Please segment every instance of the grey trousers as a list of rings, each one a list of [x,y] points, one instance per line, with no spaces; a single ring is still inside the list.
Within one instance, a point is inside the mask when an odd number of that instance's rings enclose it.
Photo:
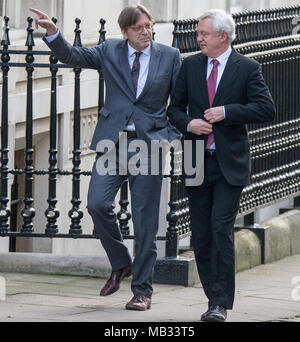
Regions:
[[[156,235],[158,230],[160,199],[162,180],[162,175],[130,175],[120,174],[120,170],[123,166],[117,155],[115,166],[111,165],[110,170],[115,167],[115,175],[110,174],[100,175],[98,162],[101,155],[98,154],[94,164],[88,194],[88,200],[87,209],[93,220],[96,235],[98,235],[110,261],[113,271],[118,270],[128,265],[131,261],[131,257],[129,252],[123,241],[117,222],[117,218],[114,212],[115,207],[114,203],[116,195],[125,180],[128,179],[131,196],[131,204],[135,241],[135,256],[132,268],[132,292],[135,294],[142,294],[151,298],[153,291],[151,278],[157,255],[156,242]],[[128,152],[128,160],[136,153]],[[150,155],[148,161],[150,161]]]

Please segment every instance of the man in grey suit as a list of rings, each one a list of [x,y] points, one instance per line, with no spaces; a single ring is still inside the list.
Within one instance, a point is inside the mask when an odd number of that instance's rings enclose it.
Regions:
[[[119,289],[122,279],[132,274],[132,291],[134,296],[126,305],[126,309],[145,311],[150,308],[153,290],[151,282],[151,277],[157,254],[155,241],[158,227],[162,174],[130,174],[123,171],[129,165],[124,165],[119,152],[122,134],[127,134],[127,144],[141,140],[149,147],[154,140],[158,142],[165,141],[171,142],[179,137],[179,133],[166,119],[166,107],[169,95],[173,89],[180,66],[180,55],[178,50],[152,41],[152,27],[154,22],[150,13],[145,7],[139,5],[126,7],[121,13],[118,21],[124,39],[110,39],[98,46],[91,48],[72,47],[63,37],[60,32],[46,14],[34,9],[30,10],[37,14],[36,25],[46,29],[46,35],[43,39],[60,61],[78,67],[102,70],[106,84],[106,94],[105,105],[100,111],[100,117],[92,140],[91,149],[98,151],[92,174],[88,195],[88,210],[93,220],[96,234],[98,235],[111,263],[113,273],[99,294],[103,296],[110,295]],[[115,196],[126,178],[128,178],[131,194],[132,214],[135,236],[135,256],[133,264],[127,248],[124,244],[113,210]],[[111,141],[116,153],[115,164],[108,174],[101,174],[100,159],[112,152],[104,153],[102,143],[105,139]],[[150,154],[139,162],[141,167],[144,162],[149,172]],[[136,154],[129,148],[127,154],[127,161]]]

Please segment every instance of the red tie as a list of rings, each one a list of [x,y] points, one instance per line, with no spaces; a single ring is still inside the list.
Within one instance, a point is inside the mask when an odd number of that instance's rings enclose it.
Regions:
[[[213,67],[211,72],[207,81],[208,94],[209,98],[209,103],[211,109],[213,102],[215,94],[216,88],[217,79],[218,73],[218,66],[219,62],[215,59],[212,59],[211,63],[213,64]],[[206,148],[209,148],[214,142],[214,137],[213,133],[210,133],[207,140]]]

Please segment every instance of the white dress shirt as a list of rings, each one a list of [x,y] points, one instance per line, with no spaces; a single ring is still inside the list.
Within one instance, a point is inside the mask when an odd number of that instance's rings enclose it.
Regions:
[[[232,49],[230,45],[229,48],[222,54],[216,58],[214,58],[208,57],[207,64],[207,81],[208,79],[213,67],[213,64],[210,62],[214,59],[215,59],[219,62],[218,67],[218,75],[216,85],[216,91],[217,93],[217,89],[222,76],[227,63],[229,57],[232,51]]]

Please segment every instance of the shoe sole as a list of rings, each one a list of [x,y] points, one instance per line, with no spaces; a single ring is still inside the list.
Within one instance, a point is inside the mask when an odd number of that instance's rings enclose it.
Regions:
[[[210,316],[211,317],[206,317],[201,321],[210,322],[220,322],[222,323],[226,321],[226,319],[216,317]]]
[[[137,308],[129,307],[126,306],[126,308],[125,306],[126,310],[139,311],[146,311],[150,309],[151,307],[151,305],[145,309],[141,308]]]

